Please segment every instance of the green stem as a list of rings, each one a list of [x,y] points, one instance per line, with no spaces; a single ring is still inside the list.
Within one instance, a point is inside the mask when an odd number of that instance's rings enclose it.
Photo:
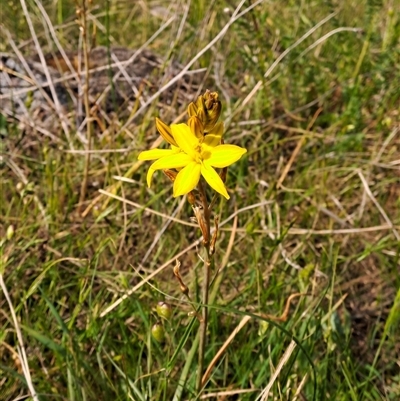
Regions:
[[[82,14],[81,22],[82,34],[82,43],[85,74],[85,81],[83,95],[84,104],[87,123],[86,122],[87,132],[87,143],[84,170],[84,175],[81,186],[79,201],[79,212],[80,212],[85,201],[87,189],[91,157],[92,127],[92,119],[90,113],[89,91],[90,77],[89,73],[90,69],[88,42],[87,36],[88,32],[87,13],[87,9],[86,0],[83,0],[81,12]]]
[[[200,325],[199,355],[198,361],[197,384],[197,391],[199,396],[202,390],[202,379],[204,368],[204,357],[205,353],[207,336],[208,318],[209,289],[210,279],[210,269],[212,261],[212,256],[210,252],[210,235],[211,231],[210,224],[210,219],[211,211],[208,204],[204,187],[200,181],[199,184],[199,190],[203,206],[204,220],[207,232],[205,238],[204,249],[205,247],[205,256],[203,270],[202,299],[202,321]]]

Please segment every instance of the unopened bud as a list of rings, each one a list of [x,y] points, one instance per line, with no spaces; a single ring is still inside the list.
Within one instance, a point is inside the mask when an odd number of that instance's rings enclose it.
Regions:
[[[188,121],[188,124],[192,132],[198,139],[202,140],[204,137],[204,127],[200,117],[199,119],[199,116],[192,116],[194,117],[190,117]]]
[[[165,331],[163,326],[161,323],[157,323],[153,325],[151,329],[151,333],[153,337],[156,341],[161,343],[162,342],[165,340]]]
[[[207,140],[209,145],[213,147],[214,147],[224,143],[222,137],[224,130],[224,126],[223,122],[217,122],[211,130],[207,132]]]
[[[197,107],[193,102],[191,103],[190,103],[188,107],[188,111],[189,117],[196,116],[197,114]]]
[[[172,314],[172,310],[170,305],[162,301],[157,304],[156,311],[159,317],[169,320],[171,318]]]
[[[221,103],[218,99],[218,93],[216,92],[212,92],[208,90],[207,89],[203,96],[205,106],[207,110],[209,110],[214,109],[216,104]]]
[[[207,89],[202,97],[201,101],[202,107],[205,113],[205,122],[203,119],[203,123],[205,127],[203,131],[207,132],[211,130],[217,122],[220,116],[222,108],[221,102],[218,99],[218,92],[211,92]],[[196,107],[200,108],[200,96]]]
[[[190,117],[196,116],[200,119],[203,124],[204,128],[204,133],[208,133],[209,131],[213,129],[219,118],[221,113],[222,107],[221,103],[218,99],[218,92],[210,92],[208,89],[204,94],[198,97],[195,103],[190,103],[188,107],[188,113]]]
[[[173,137],[170,127],[166,124],[160,119],[156,117],[156,127],[161,136],[170,144],[175,146],[178,147],[177,143]]]

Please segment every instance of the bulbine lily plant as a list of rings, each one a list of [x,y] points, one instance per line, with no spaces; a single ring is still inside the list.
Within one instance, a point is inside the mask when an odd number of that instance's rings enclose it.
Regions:
[[[223,122],[218,122],[221,112],[221,103],[216,92],[207,91],[195,101],[189,104],[188,109],[189,118],[187,123],[173,124],[169,126],[157,118],[156,123],[157,130],[169,145],[171,149],[154,149],[141,152],[138,157],[139,160],[154,161],[149,168],[147,175],[147,183],[150,188],[154,173],[158,170],[162,170],[173,183],[173,197],[187,195],[189,202],[192,206],[196,221],[202,233],[202,241],[204,248],[204,271],[202,289],[202,311],[200,321],[199,360],[197,376],[197,386],[199,393],[204,385],[203,379],[204,359],[208,318],[208,310],[210,282],[210,275],[213,264],[213,258],[218,231],[218,222],[215,218],[215,229],[211,237],[211,219],[212,209],[219,195],[229,199],[229,195],[225,185],[227,173],[227,167],[239,160],[248,150],[235,145],[225,144],[223,139],[224,127]],[[182,292],[188,297],[188,289],[183,282],[179,273],[179,263],[173,271],[180,283]],[[215,193],[209,203],[207,196],[207,184]]]
[[[174,197],[187,194],[194,190],[198,185],[202,176],[210,187],[229,200],[228,193],[223,182],[225,174],[219,175],[213,168],[225,168],[239,160],[248,150],[235,145],[223,144],[222,139],[224,127],[222,122],[217,122],[221,111],[221,104],[216,93],[207,91],[204,95],[199,97],[196,103],[191,103],[188,108],[189,118],[188,123],[167,125],[160,120],[156,118],[156,126],[162,137],[171,145],[171,149],[157,149],[141,152],[138,157],[139,160],[157,160],[150,166],[147,176],[147,182],[150,187],[153,174],[157,170],[164,170],[173,181],[173,193]],[[175,174],[171,169],[177,170]]]

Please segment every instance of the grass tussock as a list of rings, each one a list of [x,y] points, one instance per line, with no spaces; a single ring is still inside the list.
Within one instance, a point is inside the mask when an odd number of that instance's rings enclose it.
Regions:
[[[64,0],[2,3],[2,74],[7,73],[4,55],[43,69],[27,81],[21,103],[12,103],[3,82],[0,89],[1,181],[0,224],[1,243],[0,352],[0,399],[23,399],[54,400],[240,400],[397,400],[400,395],[400,169],[398,72],[400,24],[394,1],[302,2],[244,2],[235,21],[231,20],[239,1],[109,1],[88,2]],[[181,263],[180,272],[195,302],[199,301],[202,271],[196,248],[200,234],[191,223],[191,207],[180,198],[174,200],[168,179],[158,173],[151,189],[146,188],[146,167],[137,161],[137,154],[158,141],[153,117],[160,116],[167,122],[182,120],[188,103],[206,88],[220,92],[227,141],[247,148],[247,156],[229,169],[227,185],[232,198],[217,205],[221,226],[215,259],[217,269],[212,290],[205,366],[213,365],[203,395],[196,393],[196,357],[198,324],[171,271],[178,256]],[[136,68],[147,66],[138,80],[121,64],[111,67],[116,46],[131,50],[143,47],[152,54],[141,53]],[[172,305],[173,318],[162,322],[166,338],[162,344],[152,338],[151,329],[159,320],[155,309],[159,300]],[[274,322],[267,315],[280,315],[291,293],[305,294],[292,302],[287,322]],[[101,86],[93,62],[94,49],[102,46],[105,72]],[[49,60],[65,60],[79,54],[83,74]],[[38,89],[37,80],[54,70],[55,83]],[[171,82],[190,63],[191,74]],[[120,96],[127,86],[136,96]],[[211,362],[229,338],[219,360]],[[94,102],[105,90],[108,95],[103,102]]]

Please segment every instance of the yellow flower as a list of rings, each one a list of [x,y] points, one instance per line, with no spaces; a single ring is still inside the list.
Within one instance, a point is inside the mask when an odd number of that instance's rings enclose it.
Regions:
[[[180,170],[174,181],[173,188],[173,196],[175,197],[186,194],[194,189],[202,176],[213,189],[229,200],[229,196],[222,180],[214,168],[225,168],[239,160],[248,150],[235,145],[221,144],[221,140],[223,132],[223,123],[217,123],[211,131],[205,135],[203,125],[198,116],[194,116],[189,119],[188,124],[173,124],[169,127],[157,119],[156,124],[161,135],[171,145],[171,149],[157,149],[141,152],[138,157],[139,160],[156,160],[150,167],[146,177],[149,188],[153,174],[156,170],[175,169]]]

